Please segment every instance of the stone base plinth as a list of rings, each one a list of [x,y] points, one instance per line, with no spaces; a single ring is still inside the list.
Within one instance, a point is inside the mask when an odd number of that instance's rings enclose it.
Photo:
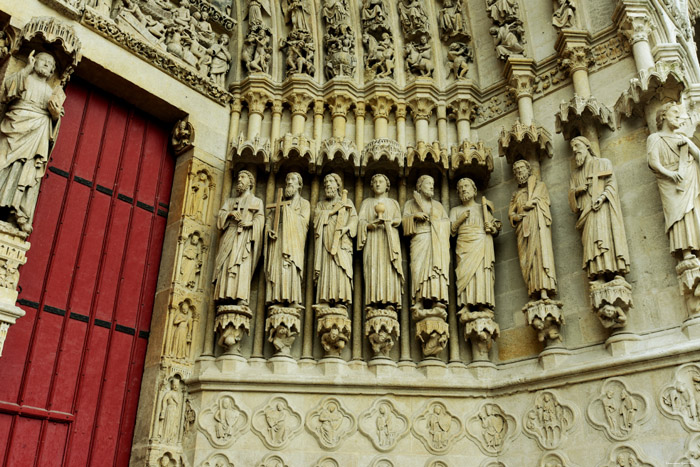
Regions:
[[[349,341],[352,329],[352,323],[348,316],[347,307],[331,307],[322,304],[312,306],[316,313],[317,321],[317,331],[321,340],[321,344],[325,352],[325,357],[340,357],[343,350]]]
[[[383,357],[388,358],[390,352],[400,336],[400,327],[397,312],[392,309],[384,308],[366,307],[365,335],[368,339],[376,357]]]
[[[626,355],[637,349],[637,344],[640,339],[638,335],[631,332],[623,332],[614,332],[605,342],[605,346],[612,356],[617,356]]]
[[[554,346],[558,346],[562,343],[562,339],[560,329],[564,322],[562,311],[563,304],[561,302],[548,299],[543,299],[529,302],[522,310],[526,315],[526,322],[536,330],[538,334],[538,340],[545,343],[545,349]]]
[[[275,355],[290,355],[292,345],[300,331],[301,325],[300,318],[303,308],[288,307],[271,305],[268,310],[268,316],[266,320],[265,331],[268,335],[268,341],[273,344],[277,352]]]
[[[245,305],[218,305],[216,311],[217,315],[215,321],[215,331],[219,336],[218,345],[225,348],[226,353],[239,353],[241,342],[244,336],[249,334],[252,315],[250,308]]]

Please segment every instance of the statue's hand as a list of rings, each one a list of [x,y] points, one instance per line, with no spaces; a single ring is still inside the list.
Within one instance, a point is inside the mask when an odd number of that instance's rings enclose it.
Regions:
[[[683,135],[680,136],[682,136],[681,140],[677,143],[678,148],[682,148],[682,147],[687,145],[688,143],[688,138]]]
[[[277,237],[277,233],[274,231],[268,231],[268,236],[271,240],[275,240],[279,237]]]
[[[238,211],[234,211],[231,215],[234,219],[236,221],[240,222],[241,218],[241,213]]]
[[[367,230],[371,231],[376,229],[377,227],[378,226],[374,223],[368,223],[367,226]]]
[[[54,120],[59,118],[61,116],[63,108],[56,102],[52,100],[51,99],[48,103],[48,110]]]
[[[601,207],[602,206],[604,201],[605,201],[605,197],[604,195],[600,195],[593,203],[592,208],[594,211],[598,211]]]
[[[676,183],[681,183],[683,180],[683,176],[679,173],[681,172],[672,172],[669,174],[669,178],[670,178]]]
[[[35,56],[34,58],[35,50],[32,50],[29,55],[28,58],[28,66],[33,67],[36,60]]]
[[[523,207],[524,210],[527,211],[534,209],[535,206],[534,205],[531,201],[529,201],[525,203]]]

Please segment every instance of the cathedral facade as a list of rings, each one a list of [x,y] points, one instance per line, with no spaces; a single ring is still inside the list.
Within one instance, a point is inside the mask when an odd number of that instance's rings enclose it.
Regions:
[[[696,0],[280,0],[0,0],[0,377],[0,465],[104,465],[221,467],[628,466],[700,465],[700,179],[700,76],[695,25],[700,9]]]

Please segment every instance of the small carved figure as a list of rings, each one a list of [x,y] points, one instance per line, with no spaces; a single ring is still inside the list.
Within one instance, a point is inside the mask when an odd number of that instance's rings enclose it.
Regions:
[[[499,414],[495,412],[492,406],[487,405],[483,407],[483,411],[479,413],[479,417],[483,431],[483,435],[485,444],[488,449],[499,450],[503,443],[506,427],[506,420]]]
[[[172,357],[180,359],[185,359],[189,357],[192,340],[192,336],[193,318],[190,305],[188,300],[184,300],[178,307],[172,322],[173,329],[169,353]]]
[[[466,32],[462,0],[444,0],[443,7],[439,12],[438,17],[438,22],[441,32],[442,38],[448,38]]]
[[[250,25],[258,25],[263,24],[263,10],[269,17],[271,14],[271,4],[270,0],[249,0],[248,19]]]
[[[231,54],[228,49],[229,45],[229,39],[228,35],[222,33],[216,43],[211,46],[210,52],[212,56],[212,60],[210,74],[212,81],[219,87],[225,87],[225,81],[231,60]]]
[[[33,50],[28,57],[27,65],[19,71],[8,76],[2,84],[2,103],[6,104],[6,110],[0,122],[0,218],[16,225],[25,232],[30,233],[40,185],[58,131],[59,121],[64,112],[62,105],[66,97],[61,85],[51,86],[48,81],[56,69],[56,62],[53,56],[44,52],[36,54]]]
[[[0,57],[3,57],[9,53],[9,49],[11,42],[7,34],[4,30],[0,30]]]
[[[178,440],[180,425],[180,416],[182,400],[182,394],[180,388],[180,382],[178,378],[172,378],[169,382],[169,386],[164,395],[161,402],[161,406],[159,415],[161,440],[166,443],[176,443]]]
[[[193,179],[191,183],[188,207],[186,212],[188,216],[194,217],[197,221],[203,221],[206,215],[206,210],[210,193],[210,184],[208,175],[204,171],[200,171]]]
[[[261,23],[252,25],[244,42],[245,44],[241,54],[243,63],[249,73],[269,73],[269,68],[272,54],[271,39],[272,34],[270,28]]]
[[[426,420],[428,432],[431,436],[432,445],[434,449],[444,449],[448,443],[448,435],[452,421],[452,418],[450,414],[444,411],[442,405],[435,405],[432,412],[427,415]]]
[[[385,404],[379,406],[376,422],[377,437],[379,445],[385,447],[391,446],[394,442],[396,433],[395,434],[393,418],[390,408]]]
[[[202,242],[198,232],[193,232],[185,242],[183,250],[180,271],[180,282],[190,289],[196,289],[199,285],[199,281],[202,265]]]
[[[521,23],[505,23],[498,26],[494,26],[490,28],[490,33],[494,38],[496,48],[497,56],[503,60],[512,55],[525,55],[524,51],[524,47],[521,42],[521,39],[523,32]]]
[[[572,0],[554,0],[555,8],[553,13],[552,22],[555,28],[561,29],[574,27],[575,17],[575,12],[576,8]]]
[[[519,20],[518,16],[519,8],[516,0],[488,0],[487,6],[487,10],[492,20],[499,25],[508,22]]]
[[[280,49],[286,49],[287,59],[286,57],[287,74],[304,73],[313,76],[315,72],[315,67],[313,63],[315,48],[313,42],[309,34],[300,34],[294,35],[290,34],[287,38],[280,41]]]
[[[551,236],[551,226],[552,220],[549,195],[546,185],[533,174],[529,163],[524,160],[518,160],[513,165],[513,171],[519,187],[511,199],[509,209],[509,219],[516,232],[519,257],[522,274],[528,290],[528,295],[535,300],[540,299],[546,300],[551,295],[556,294],[556,277]]]
[[[327,445],[334,445],[337,441],[338,431],[341,427],[343,420],[343,414],[339,411],[335,402],[330,402],[324,407],[323,407],[319,414],[318,421],[320,422],[319,431],[321,436]]]
[[[292,32],[301,31],[308,33],[309,29],[306,15],[309,14],[309,9],[306,0],[283,0],[282,4],[286,22],[292,26]]]
[[[393,74],[394,66],[394,45],[389,33],[384,32],[380,41],[370,34],[366,33],[363,34],[363,42],[366,48],[365,59],[365,65],[366,69],[374,74],[375,78],[388,78]]]
[[[455,42],[449,45],[447,54],[448,60],[448,77],[453,73],[456,79],[466,78],[469,66],[469,62],[473,61],[473,54],[468,45],[462,42]]]
[[[390,351],[393,347],[395,343],[392,335],[388,332],[382,328],[379,332],[373,332],[369,334],[368,339],[375,355],[379,355],[388,356]]]
[[[617,402],[615,398],[615,394],[613,390],[608,390],[605,395],[602,399],[602,403],[606,419],[611,432],[618,432],[618,426],[617,419],[618,409]]]
[[[339,329],[337,325],[333,325],[327,332],[323,332],[321,336],[321,343],[326,353],[331,353],[339,355],[345,347],[349,340],[348,336]]]
[[[233,436],[233,432],[240,413],[233,407],[229,398],[225,397],[219,401],[219,406],[214,414],[216,437],[223,442],[228,440]]]
[[[310,215],[310,203],[301,197],[303,179],[299,173],[293,172],[286,175],[286,183],[283,194],[284,198],[280,206],[268,206],[269,211],[266,222],[267,241],[265,263],[266,285],[266,301],[268,305],[275,304],[303,309],[302,303],[303,299],[302,285],[304,266],[304,253]]]
[[[267,423],[269,435],[272,443],[278,445],[282,444],[284,441],[286,436],[287,422],[287,412],[282,402],[279,402],[275,405],[267,408],[264,413],[265,419]]]
[[[358,220],[354,205],[347,197],[347,191],[343,189],[342,181],[339,175],[333,173],[326,176],[323,183],[326,200],[320,201],[316,207],[314,223],[315,238],[314,273],[314,281],[316,285],[316,302],[322,306],[345,308],[352,301],[353,253],[352,238],[356,237]]]
[[[429,30],[427,25],[428,19],[421,0],[402,0],[398,2],[399,16],[404,33],[411,34],[425,34]]]
[[[387,9],[384,0],[363,0],[361,14],[361,18],[364,31],[365,30],[373,31],[383,29],[388,31],[388,20]]]
[[[240,170],[235,187],[236,195],[227,199],[218,214],[217,226],[223,233],[220,242],[215,263],[214,276],[214,299],[221,303],[225,302],[248,307],[252,277],[262,248],[262,235],[264,223],[263,204],[261,199],[254,196],[255,179],[251,173],[245,170]]]
[[[11,259],[6,259],[0,267],[0,286],[15,291],[17,287],[19,279],[19,270],[18,272],[19,265],[18,261]]]
[[[434,68],[432,61],[432,51],[427,35],[422,35],[419,44],[409,41],[404,47],[406,68],[409,73],[418,76],[431,76]]]
[[[621,424],[620,422],[620,430],[627,432],[632,430],[637,410],[637,404],[632,396],[624,389],[622,389],[620,395],[620,404],[619,413]]]

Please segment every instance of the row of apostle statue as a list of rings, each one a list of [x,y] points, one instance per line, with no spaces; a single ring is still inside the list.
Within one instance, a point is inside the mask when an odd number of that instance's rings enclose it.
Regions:
[[[461,178],[456,186],[461,204],[448,211],[434,197],[434,179],[427,174],[419,177],[412,195],[401,209],[397,201],[389,197],[390,179],[380,172],[371,177],[372,196],[363,200],[358,213],[339,175],[330,172],[323,179],[323,199],[314,207],[312,220],[310,203],[301,196],[303,180],[299,172],[288,173],[274,203],[267,206],[252,193],[256,182],[252,173],[243,169],[237,174],[233,196],[225,200],[217,218],[222,233],[215,264],[216,327],[220,344],[230,350],[238,346],[252,315],[249,306],[252,277],[259,258],[264,251],[266,331],[278,354],[287,354],[299,330],[302,311],[306,237],[310,221],[314,235],[312,260],[317,328],[326,356],[339,356],[350,338],[349,306],[353,300],[353,257],[355,248],[363,253],[365,333],[377,357],[387,357],[400,333],[398,318],[404,294],[405,274],[402,264],[402,237],[408,239],[410,274],[410,309],[425,358],[436,356],[445,348],[448,338],[447,311],[451,270],[450,236],[455,238],[454,252],[457,311],[476,358],[488,359],[488,350],[500,331],[495,320],[495,257],[493,240],[503,225],[495,218],[493,205],[483,196],[478,200],[476,184],[469,178]],[[570,140],[575,161],[570,180],[569,202],[578,219],[576,225],[582,236],[583,267],[590,282],[593,307],[605,328],[623,328],[632,303],[631,288],[624,276],[629,272],[630,262],[617,184],[611,162],[597,155],[587,138],[580,136]],[[552,219],[548,189],[525,159],[512,164],[518,187],[510,202],[507,215],[516,235],[521,270],[530,300],[523,310],[546,347],[561,344],[562,304],[554,299],[557,287],[551,229]],[[648,137],[648,162],[658,179],[672,251],[694,264],[698,262],[695,252],[700,248],[700,150],[680,132],[682,108],[668,103],[658,113],[659,132]]]

